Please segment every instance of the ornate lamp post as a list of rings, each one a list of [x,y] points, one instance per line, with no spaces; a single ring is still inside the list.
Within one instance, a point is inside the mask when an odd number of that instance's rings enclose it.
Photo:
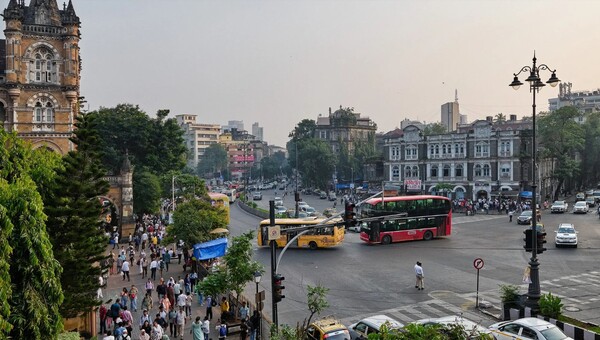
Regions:
[[[531,225],[533,237],[532,238],[532,255],[529,262],[530,270],[530,278],[531,282],[528,288],[526,306],[531,308],[534,313],[539,312],[539,301],[541,293],[539,275],[539,263],[537,259],[537,235],[536,228],[538,220],[537,215],[536,178],[536,151],[537,147],[536,142],[536,94],[545,85],[541,80],[539,76],[540,71],[546,71],[551,72],[551,76],[546,83],[554,87],[561,81],[556,76],[556,70],[552,70],[545,64],[536,65],[537,59],[534,51],[534,56],[532,60],[532,66],[523,66],[519,72],[513,74],[514,78],[510,86],[517,91],[523,83],[518,78],[519,74],[527,72],[530,74],[526,80],[529,84],[530,92],[533,98],[532,111],[532,118],[533,130],[532,137],[533,141],[532,156],[532,167],[533,171],[532,178],[532,225]]]

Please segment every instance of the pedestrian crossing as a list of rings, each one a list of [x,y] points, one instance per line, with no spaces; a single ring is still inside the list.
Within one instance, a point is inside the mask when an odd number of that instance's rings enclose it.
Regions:
[[[472,216],[467,216],[454,214],[452,220],[453,225],[461,224],[475,222],[485,221],[497,219],[506,219],[507,222],[509,218],[505,215],[501,214],[479,214]]]
[[[452,315],[459,316],[480,324],[486,327],[497,321],[473,308],[475,305],[459,306],[443,300],[434,298],[430,300],[410,305],[380,311],[373,313],[353,316],[341,320],[344,325],[349,325],[367,317],[384,314],[406,325],[421,319],[436,318]]]

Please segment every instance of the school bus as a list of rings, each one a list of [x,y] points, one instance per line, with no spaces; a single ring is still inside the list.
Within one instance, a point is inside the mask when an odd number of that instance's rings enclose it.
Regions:
[[[291,246],[303,248],[308,248],[312,249],[333,247],[342,243],[345,235],[345,230],[343,226],[332,226],[320,227],[313,229],[297,238]],[[276,240],[277,246],[281,248],[286,246],[289,240],[290,240],[303,230],[296,231],[292,229],[300,227],[320,224],[324,219],[322,218],[311,217],[307,218],[289,218],[275,219],[275,225],[279,225],[281,232],[280,238]],[[258,246],[269,246],[268,235],[268,228],[270,225],[270,220],[267,219],[260,222],[257,233]],[[337,222],[341,221],[338,218]],[[333,224],[333,221],[328,222]]]
[[[224,209],[226,213],[227,219],[227,224],[230,224],[230,201],[228,196],[224,194],[220,193],[217,193],[211,192],[209,193],[208,193],[210,200],[211,204],[216,207]]]

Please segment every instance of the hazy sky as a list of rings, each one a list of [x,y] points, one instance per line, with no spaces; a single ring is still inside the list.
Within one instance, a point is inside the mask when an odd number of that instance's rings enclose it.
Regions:
[[[271,144],[284,145],[289,133],[300,120],[326,114],[329,107],[349,106],[373,119],[383,133],[396,128],[404,118],[431,122],[440,120],[440,105],[454,99],[454,90],[458,89],[460,108],[470,121],[501,112],[520,116],[531,115],[531,96],[525,87],[516,92],[509,87],[513,73],[530,63],[535,48],[539,61],[557,69],[559,79],[573,83],[573,90],[590,90],[600,88],[598,16],[600,12],[600,1],[495,1],[491,0],[395,1],[300,1],[100,0],[72,0],[82,23],[82,91],[92,110],[125,102],[137,104],[152,116],[159,109],[170,109],[172,115],[183,113],[197,114],[200,122],[226,124],[228,120],[243,120],[248,131],[255,121],[264,127],[264,139]],[[547,86],[538,96],[538,109],[547,110],[547,99],[557,95],[558,89]]]

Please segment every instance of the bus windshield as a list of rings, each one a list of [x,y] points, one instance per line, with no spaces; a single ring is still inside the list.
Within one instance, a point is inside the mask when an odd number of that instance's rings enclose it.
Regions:
[[[322,223],[324,219],[309,218],[303,219],[302,218],[296,219],[291,218],[289,219],[276,219],[274,224],[280,227],[280,238],[276,240],[278,248],[286,246],[289,242],[293,242],[292,246],[303,248],[309,248],[313,249],[331,247],[341,244],[344,238],[345,231],[342,226],[336,226],[334,221],[327,222],[327,226],[316,227],[294,239],[294,237],[312,225],[317,225]],[[259,246],[269,246],[268,235],[268,228],[270,225],[270,220],[265,220],[260,223],[257,233],[258,237],[257,241]]]
[[[449,199],[441,196],[425,195],[418,196],[400,196],[371,199],[360,206],[360,218],[364,220],[360,238],[367,243],[381,243],[385,244],[409,240],[429,240],[436,237],[451,235],[451,203]]]
[[[227,219],[227,224],[231,223],[230,222],[230,201],[228,197],[224,194],[218,193],[209,192],[208,195],[209,196],[211,205],[222,209],[225,210]]]

